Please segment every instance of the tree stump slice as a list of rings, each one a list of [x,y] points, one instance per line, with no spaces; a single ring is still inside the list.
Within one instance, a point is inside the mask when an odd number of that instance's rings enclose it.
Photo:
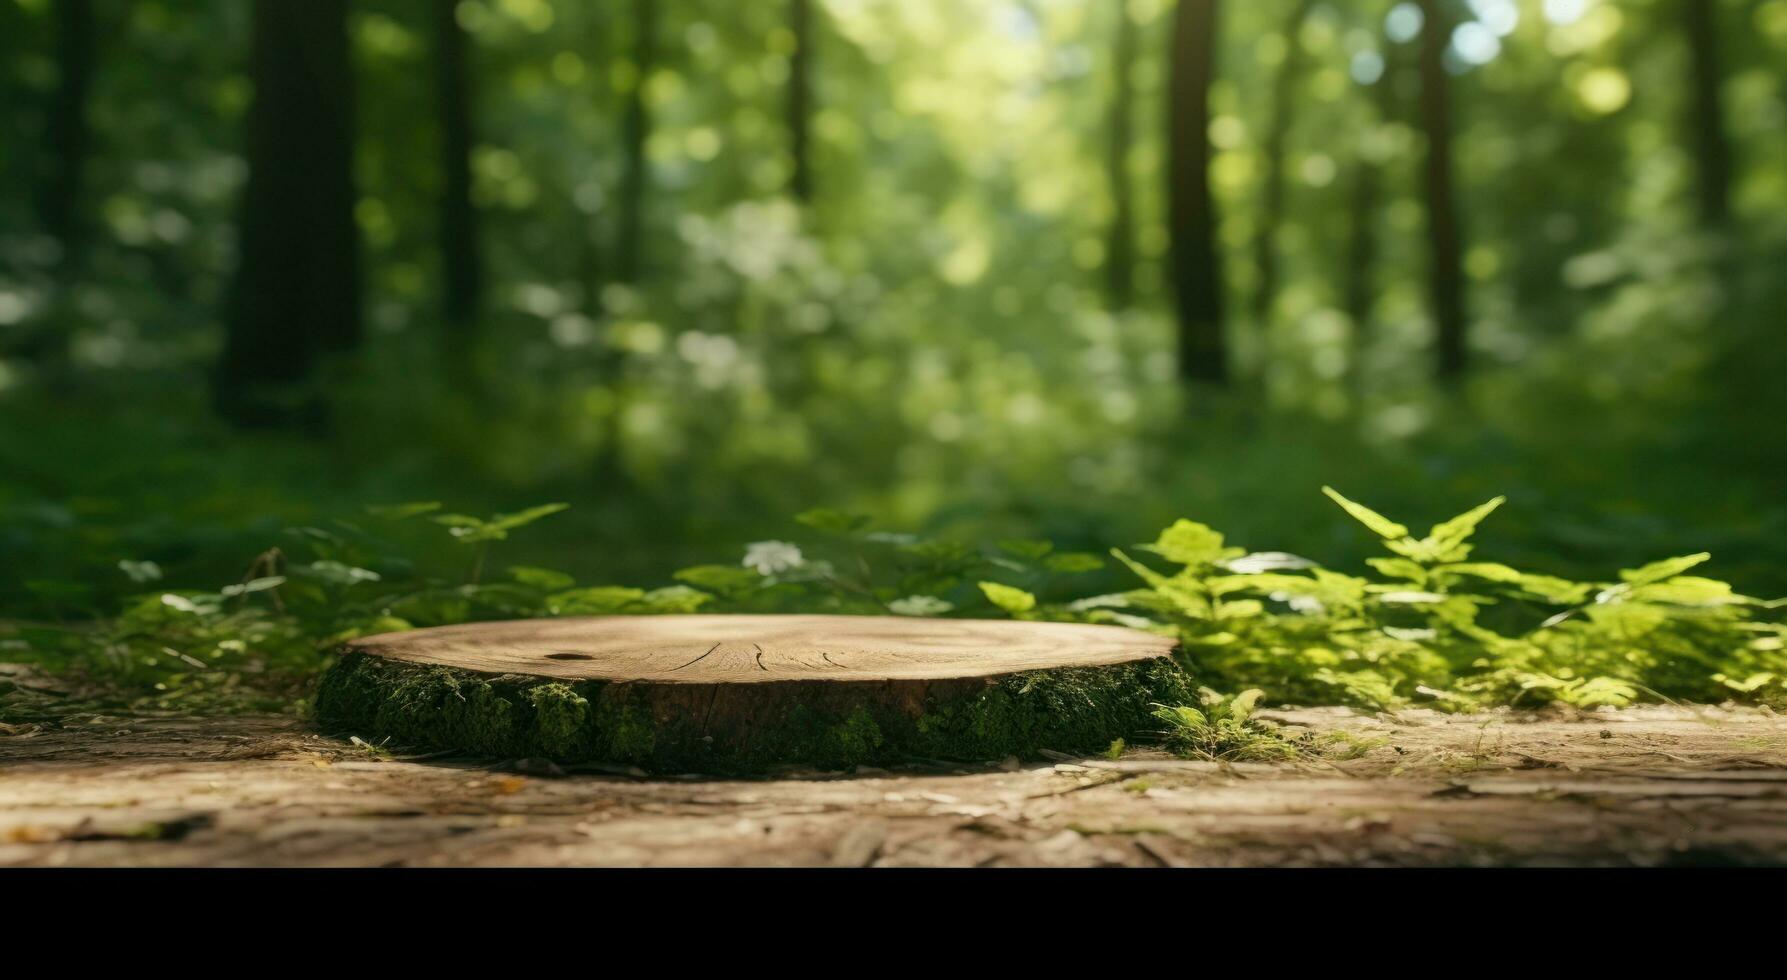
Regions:
[[[1192,685],[1174,659],[1172,639],[1116,626],[1032,622],[819,615],[673,615],[577,617],[467,624],[371,636],[349,642],[322,682],[316,702],[318,722],[335,732],[423,748],[486,756],[533,757],[680,772],[745,772],[780,766],[838,768],[919,758],[979,761],[1042,751],[1101,752],[1115,739],[1141,737],[1154,727],[1151,705],[1190,698]]]

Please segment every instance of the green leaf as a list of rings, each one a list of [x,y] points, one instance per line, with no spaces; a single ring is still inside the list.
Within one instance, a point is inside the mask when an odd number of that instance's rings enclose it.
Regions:
[[[1180,519],[1161,533],[1150,549],[1171,561],[1184,565],[1199,565],[1211,563],[1241,553],[1239,549],[1224,549],[1224,536],[1203,524],[1185,519]]]
[[[316,580],[327,585],[342,586],[350,586],[365,582],[373,582],[381,580],[379,574],[373,571],[348,565],[335,560],[321,560],[304,565],[293,565],[290,570],[299,576]]]
[[[1744,693],[1751,693],[1765,686],[1775,679],[1776,674],[1769,672],[1762,672],[1752,674],[1742,680],[1737,680],[1722,674],[1715,674],[1713,679],[1734,690]]]
[[[1253,688],[1236,695],[1227,708],[1227,717],[1238,722],[1247,720],[1252,714],[1257,703],[1264,693],[1261,689]]]
[[[1156,590],[1170,588],[1169,580],[1164,576],[1132,559],[1118,549],[1112,548],[1111,554]]]
[[[988,599],[995,605],[1009,613],[1014,614],[1030,611],[1036,604],[1035,596],[1024,590],[994,582],[981,581],[978,585]]]
[[[1710,559],[1710,553],[1703,552],[1695,554],[1667,559],[1648,564],[1636,569],[1620,571],[1621,579],[1630,586],[1636,587],[1666,580],[1682,573]]]
[[[1220,619],[1241,619],[1258,617],[1264,613],[1264,607],[1260,601],[1251,599],[1245,599],[1219,603],[1216,609],[1216,617]]]
[[[512,514],[499,514],[487,520],[463,514],[440,515],[430,519],[434,522],[447,526],[451,535],[462,543],[471,544],[507,539],[508,532],[567,509],[570,505],[563,503],[555,503],[537,506]]]
[[[391,520],[402,520],[437,510],[443,505],[439,502],[411,502],[391,505],[370,505],[366,507],[367,512],[373,516]]]
[[[1043,562],[1045,568],[1052,572],[1064,574],[1076,574],[1097,571],[1105,567],[1103,559],[1096,555],[1082,552],[1067,552],[1049,555]]]
[[[1579,583],[1557,577],[1532,574],[1522,574],[1519,583],[1521,589],[1526,592],[1549,602],[1566,605],[1575,605],[1585,602],[1594,587],[1585,583]]]
[[[955,568],[969,564],[978,563],[979,559],[972,548],[960,542],[944,540],[926,540],[900,546],[901,553],[908,554],[937,568]]]
[[[1505,502],[1506,498],[1502,496],[1497,496],[1481,505],[1440,524],[1435,525],[1430,531],[1429,540],[1443,548],[1448,548],[1463,542],[1472,534],[1481,521]]]
[[[729,595],[760,587],[766,582],[764,576],[754,569],[742,566],[716,565],[702,565],[676,571],[673,576],[677,580],[704,589],[725,595]]]
[[[154,561],[135,561],[126,559],[119,562],[118,567],[133,582],[141,584],[161,580],[163,572]]]
[[[870,523],[871,518],[866,515],[854,514],[830,508],[813,508],[794,516],[796,522],[828,534],[843,536],[851,534]]]
[[[470,515],[458,514],[444,514],[431,518],[432,522],[450,527],[476,528],[485,526],[486,522],[479,518]]]
[[[1367,564],[1385,576],[1400,579],[1421,585],[1425,585],[1428,575],[1426,569],[1417,562],[1404,558],[1367,558]]]
[[[1432,604],[1445,602],[1449,597],[1431,592],[1408,590],[1381,591],[1377,596],[1379,601],[1388,604]]]
[[[1045,540],[1021,539],[1012,539],[999,542],[999,547],[1008,553],[1025,560],[1034,561],[1042,558],[1053,550],[1053,543]]]
[[[612,586],[598,586],[571,590],[550,596],[547,601],[548,610],[556,615],[599,615],[616,613],[645,598],[646,592],[639,588]]]
[[[1504,564],[1478,562],[1480,563],[1462,563],[1438,566],[1433,570],[1437,573],[1447,573],[1472,576],[1496,583],[1519,584],[1526,576],[1517,570]]]
[[[246,582],[227,586],[220,590],[220,595],[227,598],[272,589],[284,584],[286,580],[286,576],[271,576],[252,579]]]
[[[566,503],[551,503],[533,507],[513,514],[497,515],[488,522],[488,527],[494,530],[505,532],[519,528],[568,509],[570,505]]]
[[[1343,496],[1332,488],[1324,485],[1322,491],[1350,515],[1382,538],[1388,540],[1405,538],[1409,536],[1408,527],[1392,521],[1374,511]]]
[[[1580,684],[1567,687],[1563,693],[1564,700],[1581,707],[1609,706],[1622,707],[1630,704],[1636,700],[1639,692],[1629,683],[1611,677],[1598,676]]]
[[[1730,585],[1722,581],[1694,576],[1677,576],[1667,581],[1632,587],[1628,597],[1637,601],[1656,602],[1687,606],[1745,605],[1756,601],[1745,596],[1734,593]]]
[[[692,613],[713,599],[713,595],[682,585],[676,585],[653,590],[645,594],[641,601],[648,611],[659,614],[681,614]]]
[[[536,567],[516,566],[509,569],[510,575],[519,583],[548,591],[562,591],[571,588],[575,583],[574,577],[562,572]]]

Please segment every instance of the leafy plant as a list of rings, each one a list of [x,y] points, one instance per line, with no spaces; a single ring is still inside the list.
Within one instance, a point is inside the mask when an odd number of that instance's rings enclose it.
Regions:
[[[1181,755],[1213,761],[1281,761],[1295,758],[1302,753],[1296,743],[1252,720],[1251,715],[1263,692],[1256,688],[1230,696],[1220,694],[1208,688],[1202,688],[1199,706],[1179,705],[1157,705],[1153,716],[1168,725],[1162,736],[1166,744]]]

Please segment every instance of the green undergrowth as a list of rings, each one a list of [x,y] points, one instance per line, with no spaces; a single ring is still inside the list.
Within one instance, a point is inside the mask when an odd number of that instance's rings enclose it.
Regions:
[[[1205,688],[1199,690],[1196,704],[1157,705],[1154,716],[1163,726],[1162,742],[1182,756],[1213,761],[1290,761],[1308,753],[1309,749],[1273,728],[1263,726],[1251,719],[1252,712],[1263,692],[1256,688],[1229,697]]]
[[[1384,553],[1357,569],[1330,569],[1298,555],[1238,548],[1204,524],[1180,519],[1151,541],[1102,554],[1058,550],[1047,540],[1009,540],[980,545],[879,530],[866,517],[824,509],[800,514],[797,540],[756,542],[742,556],[683,569],[657,587],[581,582],[559,570],[497,562],[505,538],[564,509],[553,504],[489,518],[447,513],[433,501],[373,508],[355,518],[289,529],[230,585],[213,590],[165,589],[153,561],[123,561],[116,571],[125,593],[114,616],[59,621],[54,614],[36,620],[0,620],[0,659],[113,695],[136,710],[307,710],[318,677],[344,641],[363,635],[480,620],[569,615],[734,612],[993,617],[1122,625],[1175,637],[1189,682],[1218,691],[1259,690],[1258,704],[1340,705],[1376,711],[1414,704],[1450,710],[1563,703],[1584,707],[1666,700],[1787,704],[1787,656],[1780,602],[1749,597],[1702,573],[1710,556],[1699,552],[1626,569],[1603,581],[1581,581],[1483,559],[1474,553],[1473,533],[1502,502],[1499,497],[1420,534],[1329,489],[1329,496],[1378,540]],[[569,732],[586,730],[578,698],[594,707],[607,699],[536,684],[504,710],[526,716],[524,744],[466,721],[467,738],[548,755],[577,754]],[[886,720],[848,724],[850,713],[816,721],[839,746],[826,759],[874,758],[876,738],[889,739]],[[1104,730],[1087,751],[1103,749],[1114,737],[1179,737],[1184,727],[1148,712],[1146,731]],[[657,729],[655,720],[621,724],[608,739]],[[439,553],[429,537],[460,552],[446,564],[412,557]],[[380,737],[405,731],[396,707]],[[1168,705],[1206,711],[1194,693]],[[0,721],[20,707],[0,692]]]

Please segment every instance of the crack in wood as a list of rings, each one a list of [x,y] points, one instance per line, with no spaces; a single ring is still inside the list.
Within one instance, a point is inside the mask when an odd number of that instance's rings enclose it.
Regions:
[[[688,662],[678,667],[673,668],[673,672],[677,670],[681,670],[701,661],[710,655],[722,645],[723,641],[715,643],[708,651]]]

